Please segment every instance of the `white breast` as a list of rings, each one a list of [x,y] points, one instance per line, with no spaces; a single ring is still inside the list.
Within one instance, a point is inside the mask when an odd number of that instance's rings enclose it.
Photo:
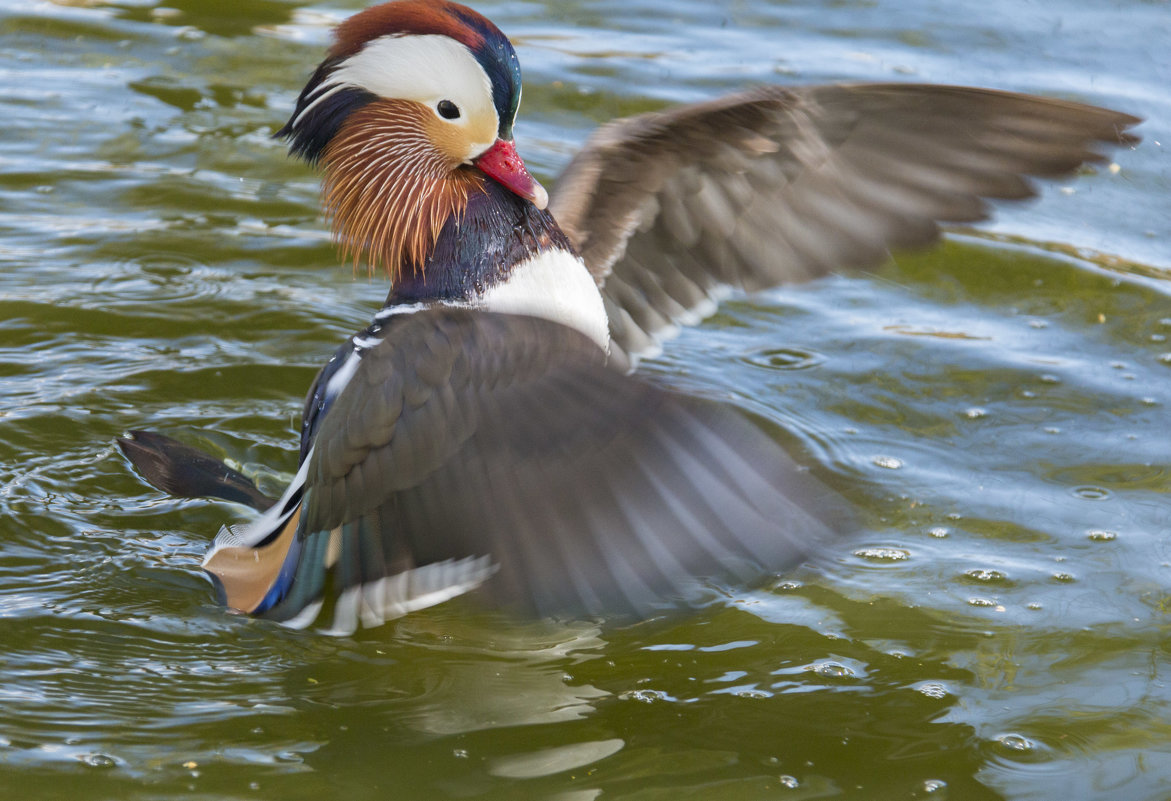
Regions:
[[[515,266],[506,281],[487,290],[474,304],[489,311],[542,317],[574,328],[586,334],[604,350],[609,351],[609,325],[602,299],[594,279],[580,258],[564,250],[555,249],[545,251]]]

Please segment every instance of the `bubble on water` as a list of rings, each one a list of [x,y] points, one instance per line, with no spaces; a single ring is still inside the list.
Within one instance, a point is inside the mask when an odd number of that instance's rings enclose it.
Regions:
[[[853,552],[855,556],[871,561],[882,562],[894,562],[905,561],[910,558],[910,552],[906,550],[892,547],[870,547],[859,549]]]
[[[1037,378],[1040,382],[1048,384],[1059,384],[1061,381],[1059,377],[1053,374],[1042,374]]]
[[[767,691],[756,689],[743,689],[732,693],[737,697],[751,699],[763,699],[773,697],[773,694]]]
[[[1067,572],[1056,572],[1052,574],[1052,578],[1056,581],[1067,583],[1076,581],[1076,577],[1072,574]]]
[[[928,697],[936,699],[942,699],[946,697],[950,694],[946,686],[939,682],[924,682],[914,687],[918,692]]]
[[[972,580],[982,582],[993,582],[1000,583],[1004,582],[1007,578],[1006,574],[998,570],[986,569],[970,569],[963,575]]]
[[[460,748],[456,748],[452,752],[454,758],[460,759],[468,759],[469,753],[466,749]]]
[[[774,587],[775,590],[793,590],[801,588],[803,586],[803,582],[797,580],[788,579],[778,582]]]
[[[1043,320],[1032,320],[1028,323],[1030,327],[1036,329],[1043,329],[1048,327],[1048,323]]]
[[[931,794],[943,792],[947,789],[947,784],[945,781],[937,779],[928,779],[923,782],[922,787],[924,793]]]
[[[799,370],[811,368],[823,363],[826,358],[818,353],[797,348],[781,348],[762,351],[745,357],[745,361],[753,365],[770,369]]]
[[[1104,500],[1111,497],[1111,493],[1107,490],[1103,488],[1092,486],[1082,486],[1073,489],[1073,494],[1085,500]]]
[[[780,775],[778,778],[779,783],[783,786],[789,789],[796,789],[799,785],[799,781],[794,777],[790,775]]]
[[[981,407],[970,407],[963,412],[964,416],[969,419],[979,419],[987,416],[987,410]]]
[[[855,678],[856,674],[852,669],[845,665],[834,661],[824,661],[826,662],[815,663],[810,669],[819,676],[826,678],[840,679],[849,678]]]
[[[1109,530],[1094,529],[1087,532],[1087,536],[1090,540],[1104,542],[1115,540],[1118,536],[1116,532]]]
[[[649,690],[641,689],[623,693],[618,697],[621,699],[635,701],[648,704],[671,700],[669,695],[665,692],[657,690]]]
[[[90,754],[83,754],[78,757],[79,761],[92,768],[107,769],[116,767],[118,763],[114,757],[100,753],[94,753]]]
[[[872,459],[872,463],[876,466],[881,468],[895,470],[899,469],[903,467],[903,461],[895,457],[887,456],[877,456]]]
[[[1032,753],[1036,748],[1036,744],[1028,738],[1016,733],[1008,733],[997,736],[994,740],[1001,749],[1014,755],[1020,755]]]
[[[948,537],[950,533],[949,529],[945,527],[934,527],[928,530],[929,536],[940,539]]]
[[[975,607],[996,607],[996,601],[990,599],[977,597],[968,598],[968,604]]]
[[[1163,364],[1167,365],[1171,365],[1171,353],[1163,353],[1158,357],[1158,361]]]

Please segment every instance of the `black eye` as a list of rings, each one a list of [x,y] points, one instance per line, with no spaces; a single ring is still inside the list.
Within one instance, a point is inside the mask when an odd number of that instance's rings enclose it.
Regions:
[[[449,100],[441,100],[436,107],[439,114],[444,118],[450,120],[458,119],[460,116],[460,110],[456,104]]]

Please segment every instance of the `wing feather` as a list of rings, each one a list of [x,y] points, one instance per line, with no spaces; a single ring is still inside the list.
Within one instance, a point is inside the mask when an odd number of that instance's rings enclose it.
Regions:
[[[1133,116],[1072,102],[972,88],[907,84],[860,84],[789,89],[769,87],[611,123],[597,130],[558,180],[550,207],[603,289],[615,349],[636,358],[655,349],[677,326],[712,312],[710,300],[728,288],[752,290],[814,278],[836,269],[876,267],[891,248],[922,247],[937,240],[940,222],[976,222],[989,216],[986,199],[1022,199],[1035,194],[1027,176],[1058,178],[1101,156],[1094,147],[1138,141],[1124,130],[1140,121]]]
[[[605,354],[576,330],[535,318],[450,309],[406,314],[390,323],[383,341],[365,352],[353,376],[319,424],[306,469],[299,532],[302,556],[286,596],[260,614],[304,626],[319,607],[332,611],[330,632],[345,633],[477,587],[498,603],[539,614],[647,613],[692,594],[698,576],[750,579],[797,562],[834,530],[814,509],[836,504],[837,498],[796,466],[775,441],[742,415],[725,407],[680,396],[608,366]]]

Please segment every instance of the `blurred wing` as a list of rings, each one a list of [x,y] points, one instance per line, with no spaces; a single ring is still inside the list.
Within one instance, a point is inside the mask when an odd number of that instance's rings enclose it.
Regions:
[[[574,330],[538,318],[449,310],[391,317],[386,340],[369,351],[321,424],[307,464],[299,526],[299,563],[283,597],[263,615],[308,624],[326,594],[334,600],[334,631],[349,632],[360,618],[367,626],[480,586],[498,602],[538,614],[631,612],[644,615],[660,601],[686,595],[695,576],[750,578],[799,562],[830,530],[820,518],[835,513],[836,498],[791,462],[774,440],[733,410],[680,397],[609,368],[596,345]]]
[[[558,180],[550,207],[602,288],[615,345],[633,356],[650,351],[680,323],[689,323],[714,311],[713,297],[723,288],[754,290],[820,276],[834,269],[877,267],[890,249],[926,245],[938,238],[938,222],[973,222],[989,216],[984,198],[1021,199],[1034,192],[1024,176],[1059,177],[1102,157],[1091,148],[1097,143],[1128,144],[1138,140],[1123,131],[1140,120],[1122,113],[1071,102],[979,89],[915,84],[860,84],[789,89],[770,87],[611,123],[597,130]]]

